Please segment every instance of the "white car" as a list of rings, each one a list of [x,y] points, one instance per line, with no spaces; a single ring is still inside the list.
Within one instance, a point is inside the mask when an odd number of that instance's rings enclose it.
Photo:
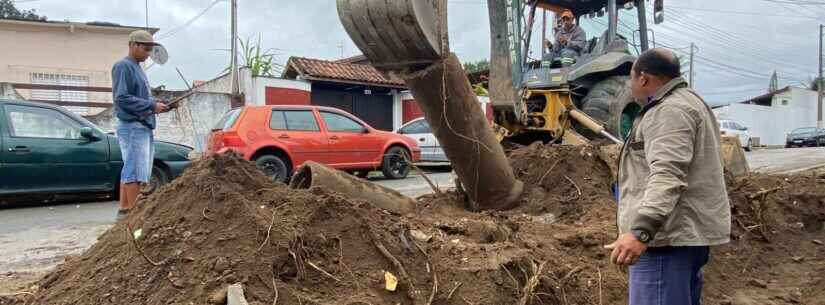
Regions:
[[[425,118],[421,117],[408,122],[396,131],[398,133],[414,139],[418,144],[421,150],[421,162],[426,163],[440,163],[449,162],[449,161],[440,144],[434,135],[433,135],[429,125]]]
[[[751,137],[749,133],[748,128],[734,121],[728,120],[719,120],[720,127],[720,131],[722,135],[738,136],[739,140],[745,151],[751,151],[752,146]]]

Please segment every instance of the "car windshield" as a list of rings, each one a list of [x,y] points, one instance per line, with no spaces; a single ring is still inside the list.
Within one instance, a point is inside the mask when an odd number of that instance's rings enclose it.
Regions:
[[[816,128],[812,127],[807,127],[809,128],[799,128],[792,131],[792,134],[805,134],[812,133],[816,131]]]

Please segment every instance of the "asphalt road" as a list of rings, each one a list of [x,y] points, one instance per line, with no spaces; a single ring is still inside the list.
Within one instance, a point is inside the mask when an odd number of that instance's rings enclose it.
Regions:
[[[93,202],[10,209],[0,210],[0,274],[11,272],[37,273],[50,269],[62,261],[65,256],[80,253],[94,243],[98,236],[107,230],[114,222],[117,209],[117,202],[109,201],[107,202]],[[394,189],[413,197],[431,193],[432,189],[420,175],[412,175],[406,179],[390,180],[376,177],[369,180]],[[451,173],[440,168],[426,175],[441,189],[453,187]]]
[[[52,268],[66,256],[80,253],[93,243],[97,237],[112,225],[117,207],[115,202],[93,202],[89,203],[69,204],[0,210],[0,275],[7,272],[26,273],[38,273]],[[825,166],[825,148],[800,148],[792,149],[757,150],[746,154],[751,170],[769,173],[784,173],[802,170],[817,166]],[[375,177],[372,181],[397,190],[409,196],[415,197],[432,192],[431,188],[421,176],[414,175],[402,180],[391,180]],[[440,188],[453,187],[450,173],[442,170],[427,174]]]

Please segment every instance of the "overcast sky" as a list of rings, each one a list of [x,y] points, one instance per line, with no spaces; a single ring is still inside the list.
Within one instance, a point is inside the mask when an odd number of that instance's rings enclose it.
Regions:
[[[781,85],[800,85],[816,75],[818,46],[818,25],[825,22],[825,0],[819,5],[782,4],[765,0],[682,0],[666,2],[666,19],[664,24],[653,27],[658,45],[676,49],[679,54],[687,55],[690,43],[694,42],[698,48],[695,59],[695,87],[711,104],[724,104],[743,100],[766,92],[771,74],[777,69]],[[153,86],[165,85],[169,88],[185,88],[174,69],[179,68],[188,80],[208,80],[220,74],[229,63],[229,2],[225,0],[158,0],[148,0],[149,26],[161,29],[156,35],[167,48],[171,57],[167,65],[151,67],[149,77]],[[283,64],[291,56],[334,59],[360,54],[339,23],[334,0],[239,0],[239,29],[242,37],[261,37],[263,47],[278,49],[278,61]],[[140,0],[73,0],[69,6],[64,0],[21,0],[17,5],[22,9],[34,9],[51,20],[88,21],[105,21],[134,26],[144,26],[146,17],[145,2]],[[489,57],[489,33],[486,0],[449,0],[449,20],[451,47],[463,61],[475,61]],[[604,31],[604,18],[596,19],[582,19],[582,25],[591,37]],[[629,29],[636,26],[635,11],[622,11],[620,29],[629,37]],[[188,24],[186,23],[206,10],[205,14]],[[536,43],[533,53],[540,53]],[[684,70],[688,70],[686,56]]]

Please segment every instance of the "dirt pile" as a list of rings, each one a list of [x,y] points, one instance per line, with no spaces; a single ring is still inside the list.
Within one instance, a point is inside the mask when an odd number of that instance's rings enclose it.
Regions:
[[[520,207],[507,212],[467,212],[465,198],[456,192],[421,197],[419,210],[409,215],[394,215],[352,198],[343,198],[319,188],[300,192],[268,181],[249,163],[234,156],[216,156],[200,161],[174,182],[142,203],[138,211],[103,235],[86,253],[65,263],[38,283],[39,289],[25,301],[29,304],[221,304],[222,291],[229,284],[242,283],[250,304],[626,304],[627,272],[609,264],[603,245],[615,239],[615,204],[610,189],[612,175],[593,147],[533,145],[509,154],[517,176],[528,186]],[[707,268],[706,299],[707,304],[824,304],[825,247],[815,242],[825,240],[825,189],[822,179],[814,176],[753,176],[729,184],[734,212],[734,243],[714,250],[713,263]],[[400,280],[395,292],[386,290],[386,271]]]

